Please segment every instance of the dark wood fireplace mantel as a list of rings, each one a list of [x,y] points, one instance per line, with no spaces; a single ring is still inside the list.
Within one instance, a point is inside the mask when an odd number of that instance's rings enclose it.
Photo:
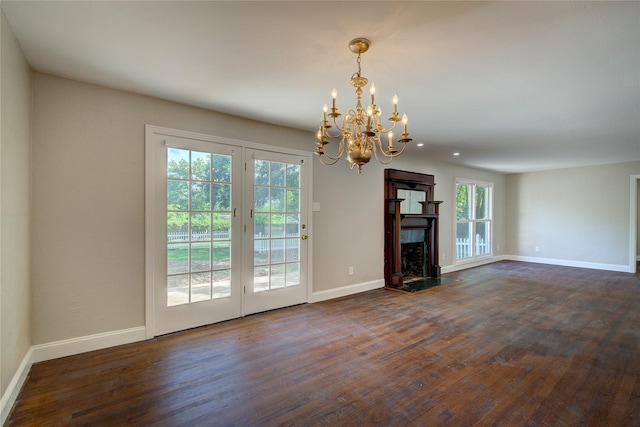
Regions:
[[[434,201],[434,193],[435,179],[433,175],[424,174],[391,169],[385,169],[385,287],[398,288],[402,286],[405,280],[410,280],[432,278],[440,278],[440,267],[438,263],[438,221],[440,201]],[[403,255],[408,253],[407,248],[403,252],[402,239],[403,234],[411,235],[411,244],[421,243],[422,249],[411,249],[411,253],[420,255],[421,271],[417,272],[415,266],[411,269],[407,268],[407,259],[403,260]],[[416,230],[413,234],[408,230]]]

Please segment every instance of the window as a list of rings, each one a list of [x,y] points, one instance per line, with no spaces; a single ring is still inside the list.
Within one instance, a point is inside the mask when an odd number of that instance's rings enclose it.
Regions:
[[[456,179],[456,260],[469,260],[478,257],[491,255],[492,191],[493,184],[461,179]]]

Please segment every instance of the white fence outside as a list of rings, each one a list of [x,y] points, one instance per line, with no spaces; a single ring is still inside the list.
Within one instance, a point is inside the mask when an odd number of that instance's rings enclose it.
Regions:
[[[197,232],[190,233],[186,231],[180,231],[178,232],[168,232],[167,238],[169,243],[185,242],[192,241],[204,241],[211,240],[212,236],[214,240],[230,240],[230,231],[215,231],[212,233],[211,231]]]
[[[271,242],[271,251],[285,250],[285,239],[286,241],[286,250],[298,250],[300,237],[297,233],[288,233],[282,238],[277,238],[277,237],[269,239],[269,237],[261,234],[263,233],[254,234],[254,251],[262,253],[269,250],[269,245]]]
[[[259,233],[254,235],[254,251],[262,253],[269,250],[270,241],[272,251],[281,250],[285,250],[285,245],[284,240],[286,240],[286,248],[289,250],[294,249],[298,249],[300,239],[298,233],[287,233],[285,236],[268,238],[270,237]],[[193,242],[213,240],[228,240],[232,237],[230,231],[214,231],[212,234],[210,231],[190,233],[186,231],[168,232],[167,237],[169,243]]]
[[[468,258],[472,256],[471,249],[471,243],[469,238],[456,238],[456,259],[461,259]],[[488,244],[479,234],[476,234],[475,241],[475,255],[484,255],[489,253],[489,249]]]

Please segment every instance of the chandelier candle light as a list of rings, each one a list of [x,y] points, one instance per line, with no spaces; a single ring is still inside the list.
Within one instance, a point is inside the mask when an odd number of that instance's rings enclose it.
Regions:
[[[355,109],[349,110],[339,125],[337,119],[341,116],[336,105],[337,92],[333,88],[332,95],[332,106],[330,110],[325,103],[323,119],[317,134],[317,148],[315,153],[324,165],[333,165],[346,154],[346,158],[349,162],[351,168],[357,165],[358,173],[361,173],[362,167],[370,161],[372,151],[377,161],[383,164],[388,164],[394,158],[402,154],[406,147],[406,143],[412,140],[408,137],[407,126],[407,115],[399,116],[398,111],[398,98],[396,94],[393,98],[393,111],[388,120],[391,124],[389,128],[384,128],[380,120],[382,112],[375,103],[375,84],[370,85],[370,103],[365,110],[362,105],[362,89],[369,81],[361,75],[361,54],[369,50],[370,42],[365,38],[357,38],[350,41],[349,47],[352,52],[357,54],[358,71],[351,76],[351,85],[355,87],[357,100]],[[392,131],[400,120],[403,124],[402,138],[397,141],[401,146],[399,151],[394,143]],[[331,139],[339,142],[339,150],[337,156],[333,157],[325,152],[325,145],[329,144]],[[381,138],[383,134],[387,135],[386,151]],[[334,127],[339,131],[332,135],[330,129]],[[331,117],[333,125],[329,122]]]

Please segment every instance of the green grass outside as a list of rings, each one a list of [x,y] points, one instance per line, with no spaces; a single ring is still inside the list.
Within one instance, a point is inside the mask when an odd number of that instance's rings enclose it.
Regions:
[[[174,244],[168,245],[168,261],[187,261],[189,258],[189,244],[183,243],[185,244]],[[191,255],[191,261],[210,261],[210,250],[211,246],[209,242],[205,242],[203,243],[197,243],[192,246]],[[214,243],[213,252],[213,259],[219,260],[222,259],[228,259],[230,256],[230,250],[229,246],[218,247],[216,243]]]

